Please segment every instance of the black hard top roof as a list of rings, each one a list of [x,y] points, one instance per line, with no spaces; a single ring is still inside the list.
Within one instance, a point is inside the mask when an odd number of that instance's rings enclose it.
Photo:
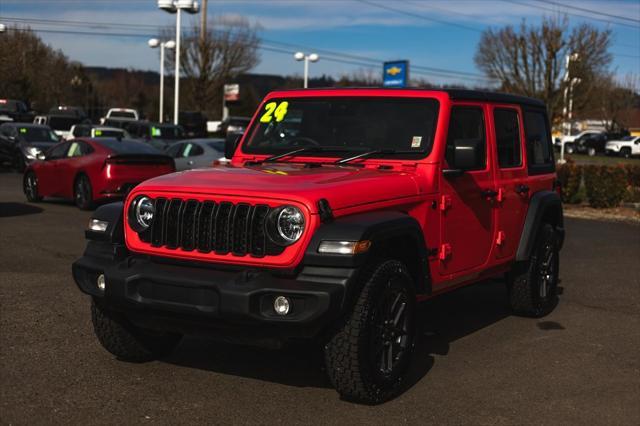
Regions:
[[[517,104],[544,108],[547,106],[541,100],[524,96],[510,94],[498,92],[487,91],[466,89],[436,89],[411,87],[401,88],[377,87],[331,87],[315,88],[305,89],[308,90],[370,90],[393,91],[401,91],[405,90],[437,92],[443,92],[448,94],[451,99],[456,100],[484,101],[487,102],[506,103]],[[284,89],[282,90],[273,90],[275,92],[300,91],[304,89]]]

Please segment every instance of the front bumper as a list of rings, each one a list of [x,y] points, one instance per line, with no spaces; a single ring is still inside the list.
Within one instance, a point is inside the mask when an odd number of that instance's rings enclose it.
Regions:
[[[337,318],[345,308],[347,285],[355,270],[350,268],[306,267],[294,276],[283,276],[265,270],[215,269],[200,263],[171,263],[164,259],[130,255],[124,247],[111,246],[100,242],[90,242],[84,256],[72,265],[74,280],[81,291],[94,297],[110,308],[121,311],[133,322],[145,327],[188,334],[253,334],[268,338],[312,337]],[[290,313],[285,316],[278,316],[273,309],[273,300],[280,295],[288,297],[291,303]],[[106,285],[104,292],[97,288],[97,276],[104,273]]]

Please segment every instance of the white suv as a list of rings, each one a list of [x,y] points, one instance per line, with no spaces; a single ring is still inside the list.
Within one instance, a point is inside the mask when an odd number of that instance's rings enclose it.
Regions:
[[[626,136],[619,140],[608,141],[605,146],[606,153],[609,155],[619,155],[629,159],[632,156],[640,155],[640,136]]]
[[[118,108],[112,108],[108,110],[108,111],[105,117],[101,118],[100,123],[104,124],[107,119],[111,119],[136,121],[139,120],[139,115],[136,109]]]

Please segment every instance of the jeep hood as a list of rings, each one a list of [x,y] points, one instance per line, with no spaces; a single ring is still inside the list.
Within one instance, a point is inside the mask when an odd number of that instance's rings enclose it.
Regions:
[[[300,164],[281,164],[236,167],[232,165],[186,171],[162,176],[146,181],[137,187],[135,192],[150,191],[163,191],[174,194],[185,193],[241,196],[299,201],[305,203],[314,211],[317,201],[324,198],[328,200],[332,209],[336,210],[359,205],[416,196],[421,192],[414,173],[395,170],[379,170],[348,166],[326,166],[310,167]]]

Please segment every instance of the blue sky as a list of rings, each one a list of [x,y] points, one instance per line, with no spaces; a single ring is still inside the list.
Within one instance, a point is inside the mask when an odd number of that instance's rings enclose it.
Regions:
[[[542,17],[565,11],[598,19],[614,21],[626,25],[613,24],[577,16],[569,16],[571,25],[588,22],[602,29],[613,29],[614,41],[611,51],[614,55],[613,70],[621,77],[629,73],[640,74],[640,23],[568,9],[556,4],[573,6],[640,20],[640,0],[559,0],[555,1],[535,0],[301,0],[256,1],[244,0],[209,0],[209,18],[221,17],[229,21],[240,15],[260,26],[260,35],[268,46],[284,49],[287,53],[262,50],[260,63],[254,72],[281,74],[300,74],[303,66],[293,60],[292,53],[297,49],[281,43],[307,47],[306,51],[323,50],[379,60],[409,59],[412,65],[445,69],[480,75],[473,62],[473,57],[482,29],[520,23],[524,19],[530,23],[539,22]],[[5,25],[26,18],[34,29],[43,30],[40,34],[47,43],[64,51],[66,55],[85,64],[155,70],[158,65],[157,52],[148,48],[143,33],[154,33],[152,26],[170,26],[176,18],[156,8],[156,0],[0,0],[0,17]],[[381,74],[381,66],[337,63],[321,53],[321,60],[311,66],[311,76],[326,74],[336,77],[358,70]],[[437,83],[478,83],[472,77],[447,74],[433,74],[413,67],[412,75]],[[71,31],[142,34],[138,37],[62,34],[54,31]],[[76,21],[104,24],[91,27],[50,21]],[[140,26],[132,28],[114,27],[113,23]]]

